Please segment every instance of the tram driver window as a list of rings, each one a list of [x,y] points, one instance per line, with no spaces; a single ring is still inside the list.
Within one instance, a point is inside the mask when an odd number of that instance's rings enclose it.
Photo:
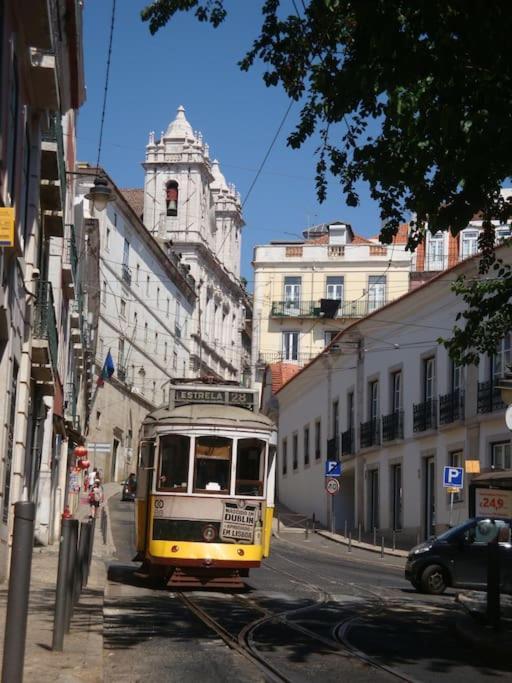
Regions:
[[[195,456],[194,487],[194,492],[217,493],[229,493],[230,487],[232,448],[232,440],[228,438],[213,436],[196,437]]]
[[[258,496],[263,496],[263,474],[265,447],[265,442],[258,439],[250,438],[246,439],[239,439],[237,447],[237,457],[236,476],[235,495]]]
[[[189,461],[190,438],[182,435],[167,435],[160,438],[160,467],[158,475],[158,489],[161,490],[177,492],[186,492],[187,488]]]

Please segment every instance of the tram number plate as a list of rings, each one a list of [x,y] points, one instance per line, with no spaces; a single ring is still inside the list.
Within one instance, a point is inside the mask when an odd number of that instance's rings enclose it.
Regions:
[[[251,506],[247,505],[242,507],[235,503],[225,502],[220,532],[221,539],[227,541],[239,541],[249,543],[253,543],[255,522],[257,518],[258,510],[257,506]]]

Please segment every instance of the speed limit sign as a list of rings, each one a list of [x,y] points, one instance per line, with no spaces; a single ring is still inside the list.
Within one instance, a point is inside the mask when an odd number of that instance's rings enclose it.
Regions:
[[[331,495],[335,495],[339,493],[340,489],[340,484],[339,479],[335,478],[327,478],[326,481],[325,488],[327,492]]]

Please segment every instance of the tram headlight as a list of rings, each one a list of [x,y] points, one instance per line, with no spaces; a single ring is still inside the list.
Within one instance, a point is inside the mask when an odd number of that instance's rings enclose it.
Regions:
[[[207,542],[212,542],[216,539],[217,535],[217,531],[215,527],[212,525],[207,525],[203,528],[202,533],[203,539]]]

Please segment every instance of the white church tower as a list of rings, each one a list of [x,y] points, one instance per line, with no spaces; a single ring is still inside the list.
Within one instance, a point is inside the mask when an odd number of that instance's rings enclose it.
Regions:
[[[191,374],[211,374],[223,379],[240,381],[249,371],[247,354],[242,347],[242,332],[244,328],[247,296],[240,280],[241,234],[243,224],[240,197],[233,185],[228,185],[220,170],[218,161],[210,161],[208,145],[203,141],[201,133],[194,132],[186,118],[184,108],[180,105],[175,118],[157,140],[154,133],[150,133],[143,166],[145,171],[143,221],[147,229],[181,259],[182,264],[190,267],[190,271],[196,282],[198,299],[194,321],[188,326],[194,345]],[[176,326],[181,326],[177,311]]]

